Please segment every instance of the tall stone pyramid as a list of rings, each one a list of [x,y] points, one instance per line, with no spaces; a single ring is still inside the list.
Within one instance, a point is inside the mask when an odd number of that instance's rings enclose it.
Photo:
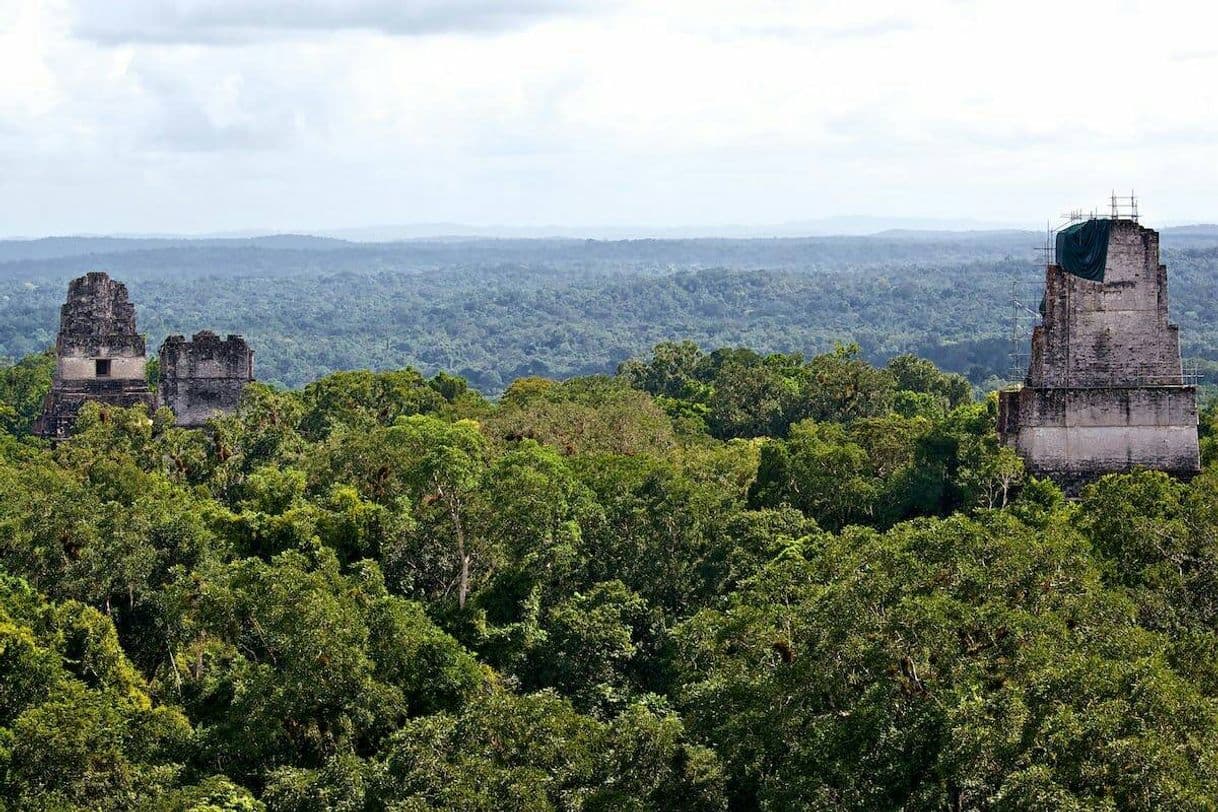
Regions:
[[[103,272],[92,272],[69,283],[68,298],[62,308],[56,345],[57,363],[51,390],[46,397],[42,414],[34,426],[35,433],[54,439],[65,439],[70,433],[81,405],[90,400],[126,407],[136,405],[154,406],[154,398],[146,379],[145,340],[136,330],[134,305],[129,301],[126,287]]]
[[[998,430],[1001,440],[1017,450],[1031,473],[1056,479],[1069,492],[1102,474],[1144,467],[1189,476],[1200,470],[1195,383],[1183,374],[1177,326],[1168,321],[1167,268],[1159,262],[1159,234],[1129,219],[1108,219],[1078,225],[1071,231],[1098,236],[1089,267],[1073,267],[1064,258],[1076,260],[1080,253],[1058,241],[1057,260],[1047,266],[1042,321],[1033,331],[1029,369],[1021,387],[999,393]]]

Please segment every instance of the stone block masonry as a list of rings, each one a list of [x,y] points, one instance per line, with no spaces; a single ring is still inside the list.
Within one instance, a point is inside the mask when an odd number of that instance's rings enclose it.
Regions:
[[[160,369],[159,398],[162,405],[167,406],[173,411],[178,425],[189,427],[200,427],[210,418],[235,411],[239,403],[242,390],[253,378],[253,352],[241,336],[231,335],[222,340],[212,332],[204,331],[195,334],[189,342],[181,335],[169,336],[160,349]]]
[[[60,327],[56,343],[57,362],[51,389],[44,401],[43,412],[34,427],[35,433],[54,439],[63,439],[69,435],[80,407],[89,400],[126,407],[137,405],[154,406],[154,398],[146,379],[145,340],[136,330],[135,311],[124,285],[111,279],[104,272],[93,272],[70,282],[67,300],[61,309]]]
[[[1189,477],[1200,469],[1195,386],[1182,373],[1177,327],[1168,321],[1166,269],[1159,261],[1159,234],[1131,220],[1119,219],[1112,221],[1103,282],[1081,279],[1055,264],[1047,267],[1043,320],[1033,331],[1030,366],[1022,388],[1000,392],[998,429],[1001,440],[1017,450],[1032,473],[1053,478],[1070,490],[1103,474],[1145,467]]]
[[[236,410],[244,386],[253,379],[253,353],[242,337],[231,335],[222,340],[212,332],[198,332],[190,342],[181,336],[170,336],[160,349],[160,380],[157,394],[151,391],[147,381],[145,340],[136,330],[135,307],[128,299],[127,287],[102,272],[93,272],[70,282],[66,303],[62,307],[56,346],[57,362],[51,390],[44,402],[43,413],[33,426],[36,434],[58,440],[69,437],[81,406],[89,400],[125,407],[141,405],[151,410],[159,405],[173,409],[176,424],[196,428],[210,418]]]

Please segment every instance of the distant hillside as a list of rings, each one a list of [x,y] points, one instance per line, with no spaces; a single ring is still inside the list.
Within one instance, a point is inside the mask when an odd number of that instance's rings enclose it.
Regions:
[[[839,216],[764,225],[728,224],[655,227],[643,225],[597,226],[570,226],[548,225],[527,226],[475,225],[456,223],[438,223],[390,225],[320,231],[325,235],[360,242],[383,242],[419,239],[458,239],[465,238],[518,239],[593,238],[603,240],[661,239],[746,239],[827,236],[867,236],[894,230],[913,232],[960,232],[1008,229],[1010,225],[962,218],[903,218],[860,216]]]
[[[868,358],[879,362],[901,351],[915,351],[981,385],[1009,372],[1012,286],[1020,300],[1034,308],[1043,282],[1038,233],[1018,232],[893,232],[870,237],[658,240],[494,239],[354,243],[308,236],[214,239],[72,238],[0,243],[0,357],[17,358],[52,345],[67,281],[92,269],[106,270],[128,284],[152,348],[168,334],[204,328],[247,335],[256,350],[258,377],[293,387],[340,369],[415,366],[428,374],[444,368],[461,374],[489,394],[520,375],[566,376],[606,372],[664,339],[692,339],[706,346],[747,345],[760,350],[812,353],[828,350],[838,341],[858,341]],[[1170,272],[1170,302],[1188,356],[1218,363],[1218,237],[1198,228],[1164,230],[1164,258]]]
[[[1161,235],[1172,236],[1204,236],[1218,238],[1218,224],[1197,224],[1193,225],[1171,227],[1165,228],[1160,230]]]
[[[337,239],[306,235],[272,235],[249,238],[215,239],[97,237],[52,237],[28,240],[0,240],[0,262],[5,262],[105,255],[138,251],[201,248],[231,248],[254,247],[275,249],[330,250],[344,247],[347,243]]]

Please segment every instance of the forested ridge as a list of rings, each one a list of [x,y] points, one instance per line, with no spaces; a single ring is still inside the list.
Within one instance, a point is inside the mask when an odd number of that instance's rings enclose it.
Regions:
[[[247,388],[239,412],[196,432],[173,427],[171,415],[86,405],[70,440],[55,446],[27,435],[54,362],[34,354],[0,372],[0,809],[242,810],[591,809],[1203,809],[1218,806],[1218,493],[1213,410],[1202,416],[1204,472],[1188,484],[1151,471],[1103,478],[1070,503],[1053,484],[1027,477],[1016,455],[996,443],[994,397],[975,400],[970,382],[909,354],[874,367],[854,344],[809,357],[664,342],[605,376],[514,379],[494,402],[451,373],[339,371],[294,390],[258,383]]]
[[[296,388],[331,372],[357,368],[390,369],[412,366],[430,376],[442,370],[460,375],[485,395],[496,396],[518,377],[612,374],[619,363],[663,341],[691,339],[703,346],[748,346],[763,352],[822,353],[840,342],[856,342],[869,362],[883,364],[896,355],[911,351],[988,389],[1010,374],[1012,349],[1026,350],[1027,338],[1012,343],[1012,291],[1032,310],[1039,303],[1044,274],[1037,249],[1045,235],[1028,232],[932,233],[903,232],[869,237],[824,237],[799,239],[533,240],[462,240],[364,244],[290,236],[235,240],[127,240],[103,238],[0,242],[0,357],[13,361],[51,346],[68,280],[99,269],[127,284],[151,349],[168,335],[201,329],[244,334],[256,352],[256,375],[269,383]],[[1172,318],[1180,324],[1184,355],[1211,372],[1217,367],[1218,231],[1201,229],[1163,234]],[[1028,331],[1026,310],[1018,329]]]

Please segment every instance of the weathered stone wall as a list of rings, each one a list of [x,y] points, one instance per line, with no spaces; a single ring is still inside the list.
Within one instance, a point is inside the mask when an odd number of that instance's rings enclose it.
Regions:
[[[69,283],[67,300],[61,309],[60,327],[56,342],[57,362],[51,389],[44,402],[43,414],[35,424],[34,431],[46,437],[62,439],[70,433],[81,405],[90,400],[126,407],[136,405],[152,406],[154,399],[145,379],[145,340],[136,330],[134,305],[129,301],[126,287],[102,272],[92,272]]]
[[[194,334],[190,342],[180,335],[167,337],[160,350],[159,402],[173,410],[177,425],[192,427],[202,426],[209,418],[236,411],[244,385],[253,380],[253,352],[241,336],[230,335],[223,340],[213,333],[206,331]]]
[[[1159,264],[1159,234],[1130,221],[1117,219],[1112,225],[1104,283],[1098,283],[1073,276],[1054,264],[1047,269],[1044,320],[1033,332],[1031,362],[1026,383],[1032,386],[1082,386],[1132,384],[1180,384],[1181,367],[1177,329],[1169,323],[1165,267]]]
[[[1139,466],[1176,472],[1195,471],[1198,466],[1195,392],[1189,387],[1026,388],[1003,394],[1002,428],[1020,454],[1038,473],[1126,471]]]
[[[1159,234],[1128,220],[1115,220],[1112,227],[1103,283],[1078,278],[1051,264],[1047,270],[1043,323],[1034,329],[1030,364],[1023,388],[999,393],[999,432],[1001,439],[1016,449],[1032,472],[1053,477],[1069,487],[1104,473],[1147,467],[1188,475],[1199,470],[1196,391],[1182,375],[1177,326],[1168,323],[1166,267],[1159,263]]]

